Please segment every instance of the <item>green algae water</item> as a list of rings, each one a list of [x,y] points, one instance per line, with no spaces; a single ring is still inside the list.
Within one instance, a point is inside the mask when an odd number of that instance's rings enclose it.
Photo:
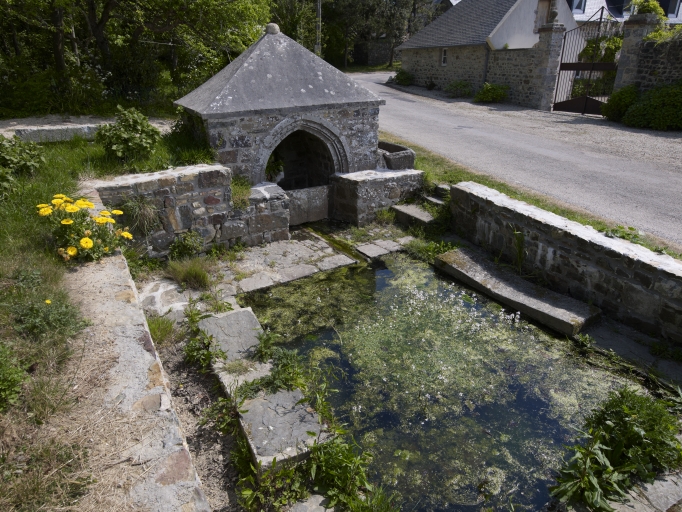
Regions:
[[[571,352],[571,344],[522,319],[519,315],[434,272],[430,266],[399,255],[388,257],[380,265],[349,267],[240,297],[243,306],[251,306],[263,325],[281,335],[286,344],[299,349],[314,364],[333,365],[344,370],[345,377],[336,384],[340,392],[332,396],[335,413],[346,424],[359,445],[375,455],[371,468],[373,481],[398,495],[404,511],[451,511],[506,510],[540,510],[550,502],[549,490],[555,470],[560,466],[563,446],[573,441],[585,415],[613,391],[626,383],[624,378],[588,366]]]

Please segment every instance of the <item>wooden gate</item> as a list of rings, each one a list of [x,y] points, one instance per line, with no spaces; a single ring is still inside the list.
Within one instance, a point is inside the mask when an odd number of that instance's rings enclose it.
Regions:
[[[606,102],[613,91],[617,69],[617,63],[623,39],[623,25],[612,17],[606,8],[602,7],[585,24],[564,33],[561,60],[553,107],[553,111],[563,111],[584,114],[601,114],[601,105]]]

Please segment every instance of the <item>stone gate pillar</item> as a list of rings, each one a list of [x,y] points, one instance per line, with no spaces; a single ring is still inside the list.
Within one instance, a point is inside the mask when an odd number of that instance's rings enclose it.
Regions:
[[[563,37],[566,30],[565,25],[555,22],[551,22],[540,27],[538,31],[539,35],[537,66],[535,71],[538,75],[538,109],[550,111],[554,99],[561,56],[563,41]],[[557,13],[554,10],[552,14]]]
[[[626,86],[637,83],[637,72],[641,43],[646,36],[657,28],[660,23],[656,14],[648,13],[646,14],[637,14],[630,17],[624,24],[624,35],[623,42],[618,63],[618,68],[614,86],[614,91]]]

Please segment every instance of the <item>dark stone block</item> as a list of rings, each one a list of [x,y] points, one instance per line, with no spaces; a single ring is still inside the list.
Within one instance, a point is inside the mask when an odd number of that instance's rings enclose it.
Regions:
[[[171,193],[170,189],[166,188],[162,188],[155,191],[154,191],[153,195],[156,197],[164,197],[170,195]]]
[[[211,195],[204,197],[204,203],[208,205],[216,205],[220,203],[221,201],[220,199],[212,195]]]
[[[239,135],[241,136],[233,137],[230,141],[231,147],[236,148],[243,148],[252,147],[252,143],[250,138],[245,135]]]
[[[179,212],[182,229],[190,229],[192,226],[192,208],[188,205],[183,205],[178,208]]]
[[[653,283],[653,279],[648,275],[638,271],[634,271],[634,278],[646,288],[650,288]]]
[[[162,251],[167,250],[175,239],[175,234],[171,232],[163,231],[158,231],[151,236],[151,244],[153,248],[157,251]]]
[[[216,187],[227,185],[229,181],[229,176],[225,171],[219,170],[208,171],[199,173],[198,178],[198,184],[201,189],[207,188]]]
[[[218,161],[222,164],[229,164],[236,163],[238,158],[238,150],[229,150],[227,151],[222,151],[218,153]]]
[[[164,208],[174,208],[176,205],[176,200],[172,196],[168,196],[163,199],[164,203]]]
[[[194,184],[191,182],[186,182],[184,183],[179,183],[174,187],[175,189],[175,193],[178,194],[182,194],[192,192],[194,191]]]

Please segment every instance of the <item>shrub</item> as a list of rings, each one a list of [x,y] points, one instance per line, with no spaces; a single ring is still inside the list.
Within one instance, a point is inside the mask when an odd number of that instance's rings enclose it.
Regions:
[[[0,412],[5,410],[8,406],[16,402],[16,400],[20,393],[22,383],[25,379],[26,375],[23,369],[20,368],[10,348],[0,343]]]
[[[407,86],[412,85],[414,80],[414,76],[406,70],[401,69],[397,71],[394,80],[398,85]]]
[[[146,117],[134,108],[124,109],[119,105],[115,124],[101,126],[95,136],[95,140],[103,145],[107,156],[124,161],[148,157],[154,150],[161,137],[159,130],[151,125]]]
[[[658,87],[643,94],[639,100],[629,108],[621,120],[625,125],[638,128],[648,128],[656,130],[682,130],[682,82],[675,84]]]
[[[633,14],[656,14],[660,20],[666,20],[667,18],[666,14],[662,7],[659,4],[657,0],[632,0],[630,4],[631,8]]]
[[[210,269],[210,262],[204,258],[193,258],[179,261],[170,260],[168,264],[167,272],[170,277],[180,284],[198,290],[205,290],[209,288],[210,284],[210,279],[207,271]]]
[[[192,257],[198,254],[203,250],[204,240],[200,234],[196,232],[190,231],[191,232],[182,233],[175,238],[169,249],[169,258],[172,260],[179,260]]]
[[[112,217],[124,214],[119,210],[102,210],[93,218],[88,211],[96,206],[91,202],[83,198],[74,201],[63,194],[55,194],[50,203],[44,203],[37,205],[38,215],[46,219],[52,226],[52,234],[57,247],[57,252],[66,261],[77,259],[97,261],[106,255],[111,254],[122,245],[124,239],[132,240],[132,234],[122,229],[113,230],[110,225],[117,224]]]
[[[615,122],[621,122],[623,117],[627,111],[637,100],[639,95],[637,86],[633,84],[622,88],[614,92],[606,103],[601,106],[602,115],[608,119]]]
[[[658,43],[664,43],[672,41],[677,41],[682,39],[682,24],[671,25],[662,25],[654,31],[647,35],[644,39],[644,41],[654,41]]]
[[[40,148],[37,144],[31,142],[23,141],[17,137],[9,139],[0,135],[0,166],[10,170],[15,174],[22,175],[33,175],[45,161]]]
[[[462,80],[450,82],[445,88],[446,93],[447,92],[450,97],[467,97],[471,96],[473,91],[470,83],[466,81]]]
[[[486,82],[483,87],[476,94],[474,98],[474,102],[492,103],[503,102],[507,97],[507,92],[510,86],[493,84]]]
[[[249,199],[251,191],[251,185],[249,179],[243,176],[234,176],[231,183],[232,199],[234,208],[238,210],[243,210],[249,207]]]

